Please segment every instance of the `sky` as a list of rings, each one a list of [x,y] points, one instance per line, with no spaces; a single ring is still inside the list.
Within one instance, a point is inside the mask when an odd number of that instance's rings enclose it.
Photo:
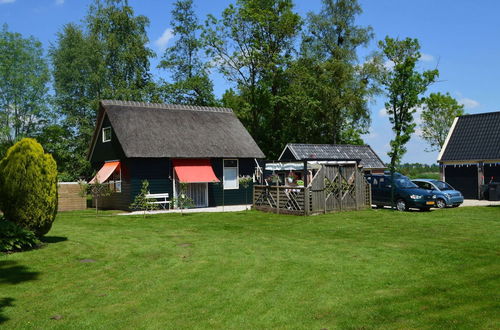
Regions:
[[[449,93],[465,106],[466,113],[473,114],[500,110],[499,78],[500,74],[500,21],[497,16],[500,11],[500,0],[471,1],[467,0],[359,0],[364,12],[358,17],[357,24],[364,26],[369,25],[374,28],[375,38],[367,48],[360,50],[360,60],[369,53],[377,49],[377,42],[387,36],[403,38],[409,37],[416,38],[420,41],[422,56],[419,65],[420,69],[438,69],[440,73],[439,81],[430,87],[427,93],[434,92]],[[10,31],[18,32],[26,36],[32,35],[40,40],[46,49],[56,41],[56,33],[62,29],[63,25],[72,22],[80,22],[86,14],[90,0],[0,0],[0,24],[7,23]],[[149,46],[159,55],[150,62],[153,74],[167,79],[166,72],[157,70],[156,67],[164,49],[172,44],[175,39],[170,28],[171,14],[173,0],[129,0],[129,4],[134,8],[136,14],[145,15],[151,21],[147,32],[150,40]],[[370,102],[369,106],[372,119],[370,133],[364,136],[365,143],[369,144],[386,163],[390,159],[387,155],[390,140],[393,136],[388,118],[384,110],[385,97],[381,95]],[[419,136],[419,128],[407,145],[408,152],[403,158],[403,162],[417,162],[431,164],[436,162],[438,152],[427,152],[427,145]],[[217,16],[233,1],[223,0],[194,0],[196,13],[202,22],[209,13]],[[321,0],[295,0],[295,10],[302,16],[311,11],[318,12],[321,7]],[[215,72],[212,76],[216,95],[220,97],[226,89],[232,86],[221,76]],[[420,119],[417,113],[415,122],[419,123]]]

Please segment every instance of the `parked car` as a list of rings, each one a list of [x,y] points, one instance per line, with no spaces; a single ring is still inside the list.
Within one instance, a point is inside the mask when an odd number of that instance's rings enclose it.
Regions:
[[[394,173],[394,180],[395,182],[394,197],[397,210],[402,211],[408,210],[410,208],[417,208],[423,211],[428,211],[430,208],[435,206],[436,200],[436,196],[432,190],[429,190],[420,188],[407,177],[399,173]],[[391,189],[392,191],[391,175],[387,172],[384,174],[369,174],[365,176],[366,180],[371,184],[372,198],[372,204],[374,204],[378,207],[391,206]]]
[[[432,190],[436,197],[436,207],[440,208],[444,208],[448,206],[457,207],[463,203],[464,199],[460,191],[456,190],[450,185],[446,182],[432,179],[415,179],[411,181],[423,189]]]

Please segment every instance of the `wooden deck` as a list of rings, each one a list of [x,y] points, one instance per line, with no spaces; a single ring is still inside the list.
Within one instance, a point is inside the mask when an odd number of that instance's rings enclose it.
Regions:
[[[285,214],[303,215],[307,215],[352,210],[360,210],[371,206],[371,191],[370,186],[364,178],[363,174],[356,166],[340,165],[323,165],[314,177],[311,183],[306,187],[299,187],[254,185],[253,198],[253,205],[254,209],[270,212]]]

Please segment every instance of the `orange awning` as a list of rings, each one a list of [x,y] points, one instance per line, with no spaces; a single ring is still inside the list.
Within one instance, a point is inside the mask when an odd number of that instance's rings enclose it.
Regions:
[[[112,175],[114,171],[120,167],[120,162],[118,161],[113,161],[111,162],[106,162],[96,175],[89,183],[92,184],[96,182],[97,179],[99,183],[102,183],[106,181]]]
[[[185,183],[196,183],[215,182],[219,182],[219,180],[214,173],[209,159],[174,159],[173,164],[175,172],[179,181]]]

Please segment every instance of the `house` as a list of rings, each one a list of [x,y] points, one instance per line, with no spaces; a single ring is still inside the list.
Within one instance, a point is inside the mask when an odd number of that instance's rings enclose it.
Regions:
[[[446,181],[456,189],[462,192],[465,198],[478,199],[481,194],[480,190],[482,184],[493,182],[500,182],[500,112],[485,113],[470,115],[465,115],[455,118],[440,153],[438,157],[441,173],[441,179]]]
[[[296,160],[306,160],[316,159],[337,161],[348,160],[358,160],[360,165],[363,169],[364,173],[383,173],[386,168],[385,164],[382,161],[369,145],[327,144],[299,144],[291,143],[286,145],[279,158],[279,160],[287,161]]]
[[[231,109],[225,108],[159,104],[108,100],[100,102],[96,126],[91,143],[88,158],[93,168],[97,173],[93,180],[109,183],[114,193],[100,201],[103,208],[109,208],[126,210],[140,191],[143,180],[148,180],[151,194],[169,193],[170,198],[178,195],[182,183],[188,184],[186,194],[192,198],[196,207],[245,204],[246,195],[245,188],[239,185],[239,176],[253,176],[257,159],[265,158],[263,153]],[[251,186],[246,189],[251,191]]]

